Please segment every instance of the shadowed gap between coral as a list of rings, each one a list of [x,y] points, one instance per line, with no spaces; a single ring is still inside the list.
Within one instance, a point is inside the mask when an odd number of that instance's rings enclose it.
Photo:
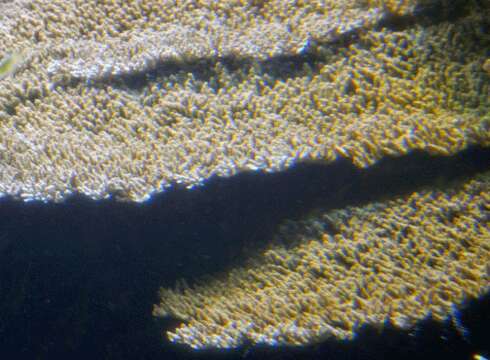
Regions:
[[[366,169],[358,169],[343,159],[332,164],[312,163],[299,164],[283,172],[270,174],[255,172],[243,173],[230,178],[211,178],[202,186],[190,190],[176,186],[142,204],[124,203],[113,200],[94,201],[81,196],[73,196],[60,204],[47,204],[36,202],[25,204],[14,200],[2,199],[0,213],[3,217],[2,252],[8,251],[15,243],[9,232],[20,233],[25,226],[15,226],[20,222],[27,222],[29,226],[52,232],[55,238],[60,235],[56,227],[67,227],[75,241],[89,242],[94,238],[106,237],[105,244],[134,248],[134,255],[143,255],[146,246],[155,247],[157,252],[170,251],[181,254],[161,261],[185,278],[221,270],[229,263],[234,265],[244,257],[243,251],[256,251],[257,246],[265,243],[272,235],[280,222],[286,219],[297,219],[317,208],[326,210],[343,208],[350,205],[359,205],[403,195],[428,186],[444,188],[449,183],[490,168],[490,149],[474,148],[450,157],[437,157],[415,152],[401,158],[387,158]],[[159,256],[152,256],[148,259],[154,262],[155,273],[159,273]],[[198,272],[186,268],[190,264],[200,265]],[[45,246],[41,241],[37,246]]]
[[[311,212],[320,208],[324,211],[344,208],[348,206],[360,206],[370,203],[399,197],[427,187],[443,189],[479,173],[490,169],[490,148],[472,148],[451,157],[432,156],[425,153],[417,152],[398,158],[387,158],[366,169],[359,169],[348,162],[341,160],[329,165],[319,163],[299,164],[284,172],[275,174],[251,173],[242,174],[230,179],[213,178],[202,187],[184,195],[185,208],[203,216],[202,221],[217,221],[216,229],[220,235],[204,245],[198,242],[199,251],[205,258],[197,259],[197,272],[188,276],[182,275],[191,285],[197,277],[224,272],[243,263],[267,246],[267,240],[272,238],[279,224],[286,219],[299,219]],[[164,213],[165,193],[152,199],[154,205],[161,206]],[[335,227],[325,230],[336,233]],[[211,213],[206,213],[205,209],[213,209]],[[197,244],[193,242],[189,249]]]
[[[286,80],[297,76],[302,70],[305,63],[315,70],[315,64],[324,59],[308,46],[302,53],[294,55],[280,55],[262,61],[248,57],[234,57],[228,56],[215,59],[200,58],[187,61],[160,61],[153,66],[134,73],[106,76],[87,82],[87,86],[96,87],[104,87],[108,85],[131,91],[139,91],[146,86],[178,72],[192,73],[196,79],[206,81],[217,74],[213,69],[217,63],[223,64],[227,69],[234,71],[240,68],[246,68],[257,64],[262,72],[276,79]],[[379,30],[384,28],[395,31],[400,31],[416,25],[431,26],[446,21],[464,17],[468,11],[467,3],[463,0],[452,1],[440,0],[435,3],[419,4],[414,14],[402,16],[387,12],[385,16],[372,29]],[[360,33],[367,29],[355,29],[338,36],[333,40],[325,41],[315,40],[315,46],[331,49],[333,55],[336,48],[344,48],[357,41]],[[58,86],[73,87],[85,81],[84,79],[72,78],[67,82],[54,84],[54,87]],[[478,6],[484,7],[484,3]]]
[[[415,25],[428,26],[438,24],[447,21],[454,21],[464,16],[468,15],[469,3],[472,2],[478,7],[483,8],[487,6],[484,1],[476,0],[428,0],[426,1],[420,1],[416,6],[412,14],[404,16],[398,16],[394,14],[387,13],[387,16],[384,17],[375,28],[375,29],[379,30],[383,28],[387,28],[394,31],[400,31]]]
[[[147,346],[157,352],[161,345],[160,328],[151,317],[151,306],[157,302],[157,291],[160,286],[173,286],[178,278],[194,279],[205,274],[211,275],[235,266],[263,247],[281,221],[300,217],[318,207],[335,209],[401,195],[425,186],[441,186],[490,168],[490,149],[474,148],[451,157],[437,157],[416,153],[399,158],[385,159],[369,169],[357,169],[344,160],[331,164],[301,164],[277,174],[247,173],[229,178],[212,178],[201,187],[190,190],[176,187],[144,204],[122,203],[113,200],[95,201],[77,195],[60,204],[24,203],[6,198],[0,202],[0,227],[2,242],[0,257],[0,331],[3,348],[21,349],[39,354],[61,347],[67,350],[88,349],[93,352],[128,351],[122,344],[132,344],[136,347]]]
[[[195,79],[207,82],[218,75],[214,69],[217,64],[222,64],[227,70],[248,69],[256,65],[263,74],[275,79],[286,80],[300,75],[303,70],[303,65],[308,65],[315,72],[315,65],[320,61],[325,61],[325,54],[319,56],[309,45],[302,53],[295,55],[286,55],[273,57],[262,61],[252,58],[223,57],[216,59],[197,59],[179,62],[163,61],[158,62],[153,66],[138,72],[103,77],[90,81],[73,77],[51,84],[52,88],[71,88],[85,82],[87,87],[103,88],[109,85],[133,93],[137,96],[145,87],[153,83],[157,83],[172,75],[180,73],[191,73]],[[436,4],[420,5],[413,15],[400,16],[388,13],[372,29],[379,30],[385,28],[395,31],[400,31],[416,25],[429,26],[449,20],[454,20],[467,14],[467,5],[464,0],[451,2],[447,0],[441,0]],[[335,49],[344,48],[358,41],[360,32],[366,29],[357,29],[338,36],[336,39],[324,42],[316,40],[315,45],[331,51],[332,57],[335,53]],[[43,93],[30,93],[24,96],[19,94],[17,101],[24,102],[32,102],[43,97]],[[5,104],[6,113],[13,116],[17,114],[16,104]],[[484,8],[485,4],[477,1],[479,7]],[[446,10],[441,12],[441,8]]]

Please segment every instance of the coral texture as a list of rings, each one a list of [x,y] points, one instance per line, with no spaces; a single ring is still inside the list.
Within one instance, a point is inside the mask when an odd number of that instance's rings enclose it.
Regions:
[[[401,328],[407,328],[429,315],[441,321],[451,314],[453,307],[472,297],[477,297],[490,289],[490,171],[445,189],[426,189],[401,197],[367,205],[317,213],[304,220],[287,222],[281,226],[275,239],[261,256],[219,278],[208,279],[192,287],[182,283],[175,290],[161,289],[161,303],[153,309],[156,316],[173,316],[185,321],[181,326],[166,333],[172,341],[186,344],[195,348],[212,347],[235,347],[246,341],[254,343],[303,345],[316,342],[326,337],[351,338],[361,326],[368,324],[381,327],[386,320]]]
[[[75,191],[98,199],[113,195],[139,202],[175,183],[192,187],[215,175],[226,176],[249,170],[278,171],[298,161],[332,161],[343,156],[358,166],[369,166],[382,157],[400,155],[416,149],[438,154],[452,154],[472,144],[490,144],[490,106],[488,73],[483,69],[490,41],[482,29],[489,26],[489,9],[478,2],[414,1],[349,1],[293,2],[279,0],[261,1],[143,1],[15,0],[0,2],[0,58],[19,53],[14,74],[0,80],[0,193],[28,199],[61,200]],[[423,17],[425,10],[438,3],[442,15],[459,6],[456,20],[446,21],[443,15],[433,22]]]

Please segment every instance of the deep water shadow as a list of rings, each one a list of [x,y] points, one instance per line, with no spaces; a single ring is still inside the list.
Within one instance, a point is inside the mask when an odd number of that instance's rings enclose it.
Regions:
[[[156,303],[158,286],[172,286],[178,278],[192,279],[202,275],[224,271],[266,244],[279,223],[285,219],[298,218],[318,207],[333,209],[401,195],[425,186],[445,186],[448,181],[455,181],[490,168],[490,149],[475,148],[451,157],[434,157],[418,153],[395,159],[386,159],[366,170],[357,169],[343,160],[330,165],[302,164],[278,174],[247,173],[227,179],[213,178],[202,187],[189,190],[177,188],[157,196],[143,204],[122,203],[114,200],[96,201],[76,196],[61,204],[23,203],[10,199],[0,201],[0,354],[26,358],[86,357],[115,359],[134,358],[159,358],[166,354],[172,357],[184,358],[192,354],[175,346],[166,346],[161,333],[169,320],[156,320],[151,317],[152,304]],[[261,349],[242,351],[241,356],[260,354]],[[236,356],[227,352],[212,353],[213,358]],[[355,348],[355,342],[345,346]]]

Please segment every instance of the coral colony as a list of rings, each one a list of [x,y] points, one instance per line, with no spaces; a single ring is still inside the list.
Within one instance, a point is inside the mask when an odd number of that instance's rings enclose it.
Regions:
[[[191,188],[214,176],[226,177],[245,171],[279,172],[301,162],[316,161],[328,164],[341,158],[363,169],[386,157],[396,158],[416,150],[433,155],[453,155],[472,146],[490,146],[490,88],[489,37],[480,30],[490,27],[490,6],[478,1],[385,0],[267,1],[178,1],[144,0],[81,2],[73,0],[8,1],[2,4],[0,70],[0,193],[24,200],[62,201],[75,192],[98,200],[115,194],[127,201],[141,202],[177,183]],[[321,211],[282,224],[265,252],[214,280],[162,290],[153,315],[174,317],[186,322],[165,334],[171,340],[196,348],[237,346],[245,342],[304,345],[329,337],[341,339],[352,338],[363,324],[382,325],[386,319],[403,329],[430,314],[439,321],[447,317],[453,307],[488,290],[490,254],[489,206],[490,173],[485,172],[444,189],[424,188],[398,198],[345,209]],[[339,230],[334,235],[328,231],[329,224]]]
[[[97,199],[115,194],[131,201],[142,201],[176,183],[191,187],[201,184],[214,175],[228,176],[244,171],[280,171],[298,162],[315,160],[328,163],[344,157],[361,168],[374,164],[379,159],[420,150],[439,155],[453,154],[472,145],[489,145],[490,139],[488,128],[488,75],[482,70],[487,39],[480,31],[488,20],[484,9],[476,9],[453,22],[417,23],[393,30],[382,25],[399,17],[405,19],[423,14],[417,1],[344,1],[304,2],[299,6],[286,1],[265,1],[256,6],[246,1],[179,3],[155,1],[111,1],[80,3],[70,0],[40,0],[29,2],[15,1],[2,4],[1,49],[23,54],[23,64],[14,75],[0,80],[0,146],[5,160],[0,165],[0,193],[22,198],[59,201],[76,192]],[[12,62],[7,54],[1,54],[7,65]]]

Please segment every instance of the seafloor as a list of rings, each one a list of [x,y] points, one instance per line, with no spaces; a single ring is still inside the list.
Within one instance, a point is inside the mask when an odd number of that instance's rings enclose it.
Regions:
[[[188,279],[226,269],[258,248],[274,226],[284,218],[295,218],[318,206],[335,208],[393,197],[429,185],[445,186],[489,169],[490,153],[488,149],[474,148],[452,157],[434,157],[417,153],[396,160],[386,159],[365,171],[341,161],[330,165],[313,164],[296,166],[284,173],[270,174],[247,173],[228,179],[212,179],[206,186],[193,189],[174,189],[143,204],[125,203],[110,200],[98,201],[77,197],[60,204],[34,202],[24,203],[4,198],[0,204],[0,354],[2,358],[33,359],[195,359],[320,359],[470,359],[476,354],[489,355],[490,295],[469,301],[447,322],[434,322],[429,318],[402,332],[388,324],[382,329],[364,327],[352,341],[327,340],[322,343],[301,348],[243,346],[235,350],[197,351],[162,340],[162,332],[175,326],[175,321],[156,319],[151,316],[152,307],[157,301],[158,287],[171,286],[181,277]],[[338,190],[350,183],[351,193],[339,199]]]

